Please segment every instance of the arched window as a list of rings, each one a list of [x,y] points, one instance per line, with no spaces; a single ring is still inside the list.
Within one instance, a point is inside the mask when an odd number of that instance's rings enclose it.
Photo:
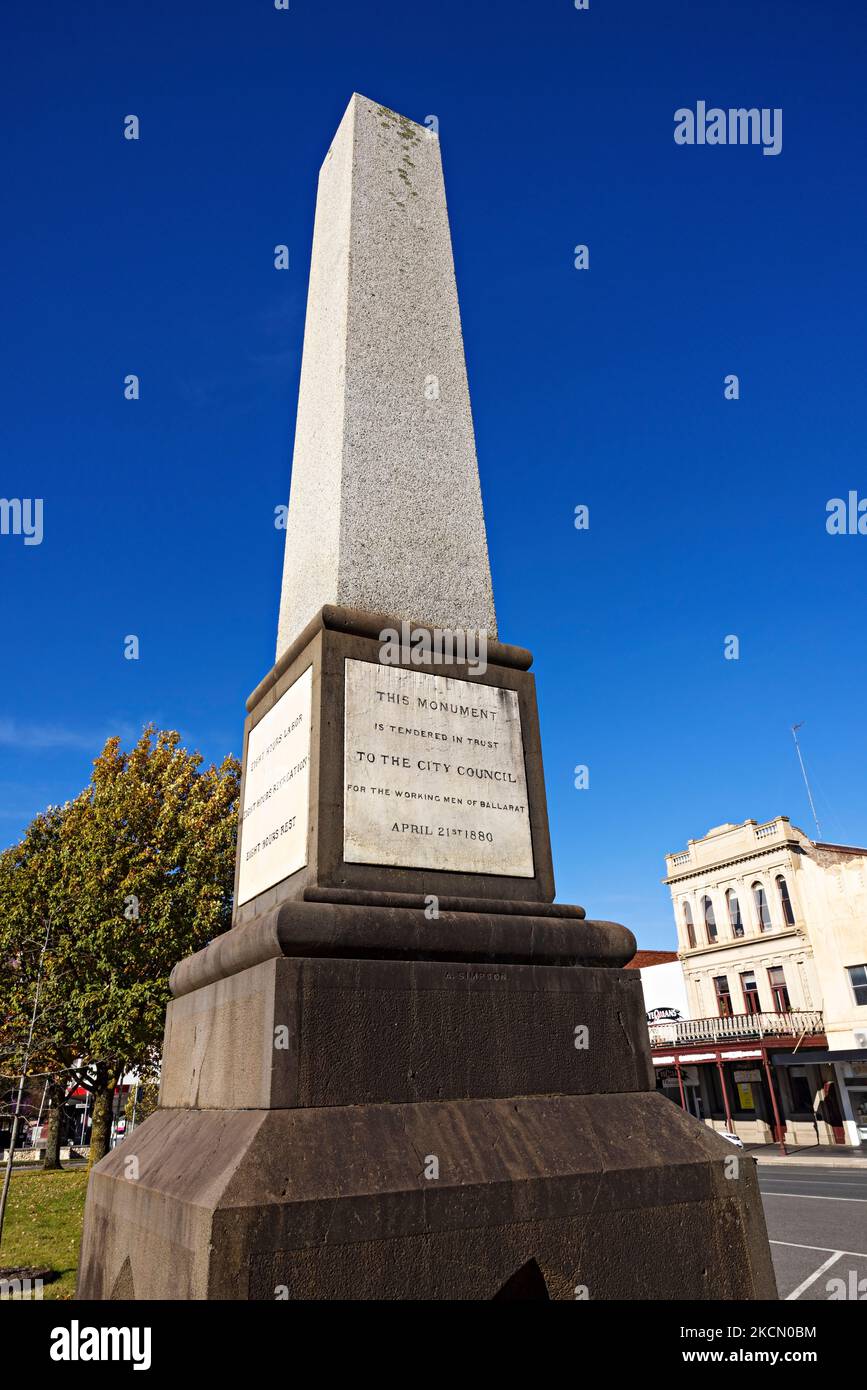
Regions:
[[[794,926],[795,922],[793,910],[786,881],[782,875],[777,875],[776,882],[784,919],[787,926]]]
[[[744,936],[744,928],[738,899],[734,889],[729,889],[726,894],[726,898],[730,923],[734,937],[739,938]]]
[[[717,929],[713,906],[709,897],[702,898],[702,912],[707,939],[710,944],[716,943],[717,938]]]
[[[761,931],[766,932],[772,930],[772,925],[767,898],[763,885],[759,882],[754,882],[752,889],[756,911]]]
[[[694,948],[696,944],[695,931],[691,909],[689,903],[683,903],[683,915],[689,947]]]

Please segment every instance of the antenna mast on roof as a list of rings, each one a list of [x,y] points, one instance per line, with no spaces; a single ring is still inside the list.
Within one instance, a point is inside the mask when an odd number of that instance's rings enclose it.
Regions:
[[[821,839],[821,831],[808,779],[804,762],[797,737],[797,729],[802,727],[804,720],[791,727],[797,753],[811,809],[816,826],[818,839]]]

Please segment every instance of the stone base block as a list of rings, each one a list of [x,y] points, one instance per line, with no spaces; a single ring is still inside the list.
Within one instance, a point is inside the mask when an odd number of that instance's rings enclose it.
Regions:
[[[487,1300],[499,1298],[610,1299],[773,1299],[776,1293],[754,1163],[654,1091],[606,1095],[560,1095],[272,1110],[159,1110],[93,1170],[81,1255],[78,1297],[98,1299],[380,1299]]]
[[[642,1091],[653,1084],[639,972],[593,968],[421,961],[281,958],[269,960],[176,998],[168,1007],[160,1104],[165,1107],[218,1108],[324,1107],[533,1094]]]

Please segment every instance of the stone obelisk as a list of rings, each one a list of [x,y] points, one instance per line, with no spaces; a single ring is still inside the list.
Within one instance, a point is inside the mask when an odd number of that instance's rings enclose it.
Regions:
[[[92,1171],[78,1280],[80,1296],[115,1299],[603,1299],[775,1297],[775,1289],[754,1164],[655,1091],[638,973],[621,970],[636,946],[626,927],[587,919],[582,907],[556,904],[531,653],[498,641],[438,142],[425,128],[354,95],[320,173],[275,665],[247,701],[233,928],[172,971],[159,1110]]]
[[[320,171],[300,385],[277,650],[278,658],[324,604],[336,604],[456,629],[480,629],[497,636],[469,396],[438,138],[428,130],[356,94],[352,98]]]

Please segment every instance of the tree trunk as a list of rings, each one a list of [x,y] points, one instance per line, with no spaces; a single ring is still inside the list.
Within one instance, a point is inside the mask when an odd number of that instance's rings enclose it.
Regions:
[[[48,1123],[44,1166],[45,1170],[61,1170],[60,1151],[62,1138],[63,1107],[65,1096],[65,1084],[55,1078],[50,1078],[47,1092],[47,1098],[49,1102]]]
[[[107,1063],[99,1062],[96,1066],[96,1074],[92,1089],[92,1123],[88,1162],[91,1167],[98,1162],[108,1153],[110,1143],[113,1105],[114,1079],[113,1069]]]

